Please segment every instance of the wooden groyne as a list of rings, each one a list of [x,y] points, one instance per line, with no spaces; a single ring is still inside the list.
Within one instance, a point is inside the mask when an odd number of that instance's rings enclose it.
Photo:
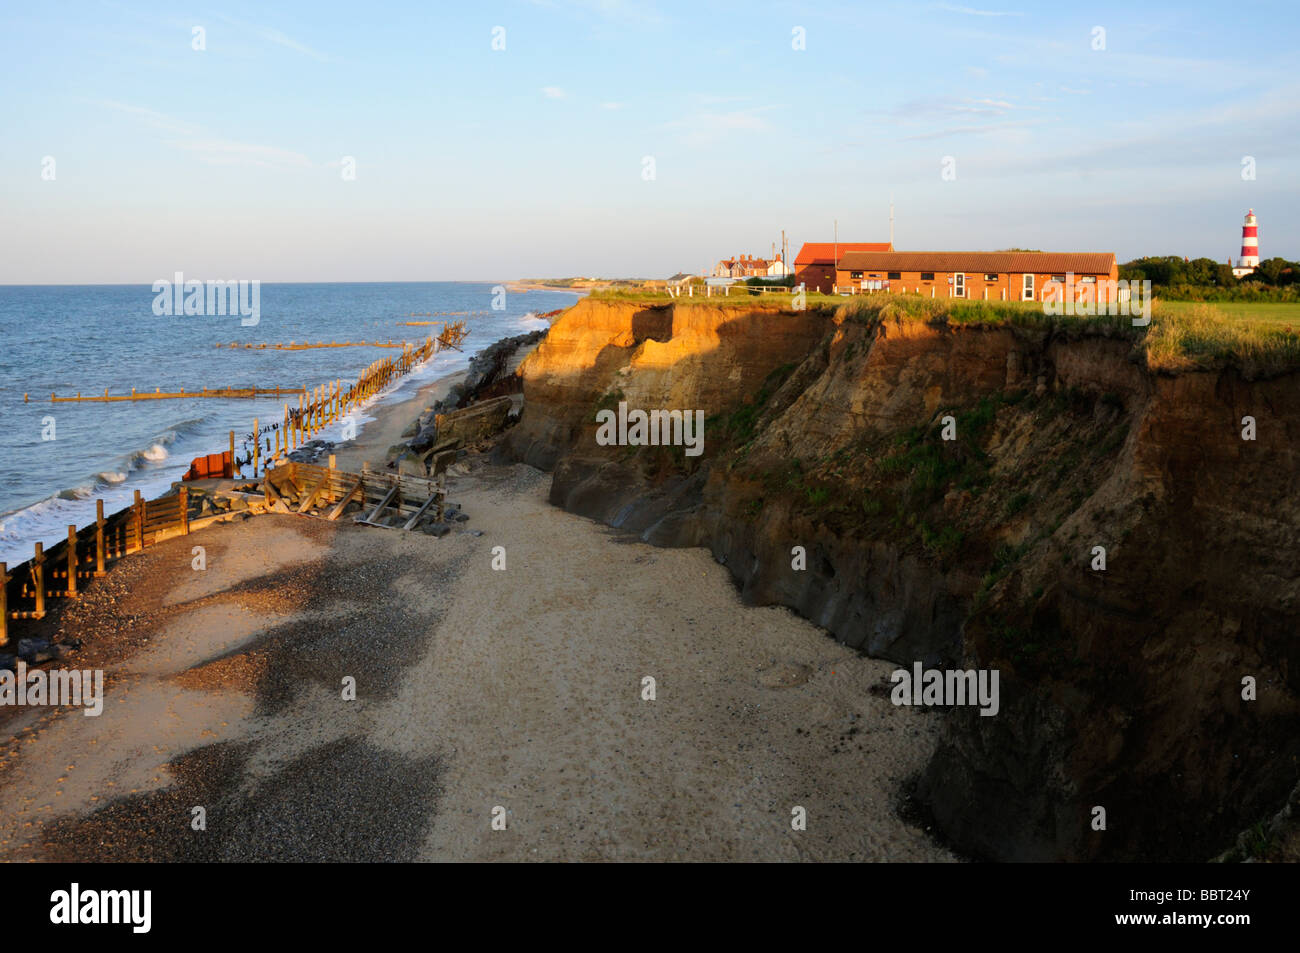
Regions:
[[[317,436],[320,431],[349,415],[357,405],[370,399],[444,347],[459,350],[468,333],[463,321],[446,326],[439,335],[429,337],[419,346],[407,346],[398,357],[380,359],[367,367],[353,384],[348,387],[338,380],[300,393],[297,409],[286,403],[279,420],[265,424],[255,417],[252,431],[242,439],[243,453],[237,455],[233,432],[229,449],[236,476],[248,469],[255,478],[272,465]]]
[[[247,399],[275,396],[298,395],[306,393],[304,388],[283,388],[278,386],[273,388],[225,388],[213,389],[203,388],[197,391],[187,391],[183,388],[177,392],[161,392],[160,388],[152,392],[131,390],[130,394],[110,395],[107,389],[100,395],[83,395],[79,392],[74,396],[60,397],[51,392],[50,398],[51,402],[108,402],[202,398]],[[29,402],[29,394],[24,394],[24,402]]]
[[[215,348],[253,350],[286,350],[290,351],[314,349],[323,349],[353,347],[404,348],[416,346],[409,342],[403,341],[395,342],[390,339],[385,342],[377,341],[315,342],[266,343],[232,342],[228,344],[216,343]],[[431,325],[437,322],[426,322]]]
[[[270,471],[262,480],[214,480],[203,487],[177,486],[176,492],[146,502],[136,490],[133,504],[105,518],[103,500],[97,500],[97,521],[81,529],[69,524],[67,538],[46,550],[41,542],[35,542],[33,558],[11,569],[0,561],[0,649],[10,645],[10,621],[44,619],[52,600],[76,599],[88,581],[105,575],[108,563],[177,536],[185,536],[240,514],[287,513],[336,520],[352,505],[355,522],[387,528],[417,529],[423,521],[444,519],[446,493],[443,480],[367,470],[357,474],[334,469],[332,456],[328,467],[289,462]],[[223,511],[201,505],[204,497],[233,504]]]
[[[478,316],[490,314],[492,312],[485,310],[478,310],[476,311],[454,311],[432,312],[419,313],[413,312],[408,314],[408,317],[429,317],[452,316]]]
[[[255,417],[252,433],[245,439],[246,457],[236,456],[236,432],[230,431],[228,450],[220,454],[223,473],[227,454],[234,476],[226,495],[241,501],[242,512],[290,511],[303,514],[328,503],[327,519],[337,519],[349,504],[361,504],[358,522],[413,530],[423,519],[442,517],[445,494],[441,480],[363,470],[363,474],[351,474],[327,468],[287,460],[287,454],[312,439],[321,429],[339,420],[443,348],[458,349],[469,334],[463,322],[455,322],[417,346],[406,345],[399,356],[373,361],[349,387],[337,381],[311,389],[247,389],[249,396],[298,395],[298,409],[285,404],[281,421],[263,428]],[[81,582],[104,575],[106,562],[231,517],[231,512],[204,515],[191,504],[204,492],[181,483],[176,492],[147,502],[137,490],[133,505],[105,518],[102,500],[97,500],[97,521],[81,529],[69,524],[68,538],[45,551],[42,543],[35,543],[33,557],[12,571],[0,561],[0,647],[9,644],[8,625],[11,620],[44,618],[48,599],[77,598]],[[57,400],[163,399],[160,392],[138,396],[51,398]],[[239,389],[206,390],[183,393],[187,396],[243,395]],[[262,500],[250,502],[250,494],[233,488],[262,489]],[[251,477],[241,476],[241,469],[251,466]]]
[[[215,521],[218,517],[199,518],[192,511],[189,488],[182,485],[176,494],[145,502],[136,490],[134,504],[105,518],[103,500],[97,500],[96,522],[78,530],[74,523],[69,525],[67,539],[56,544],[46,551],[40,542],[35,543],[33,557],[10,572],[6,564],[0,561],[0,647],[8,642],[8,624],[11,620],[40,619],[46,615],[48,599],[78,598],[82,582],[105,575],[106,563],[175,535],[183,535]]]

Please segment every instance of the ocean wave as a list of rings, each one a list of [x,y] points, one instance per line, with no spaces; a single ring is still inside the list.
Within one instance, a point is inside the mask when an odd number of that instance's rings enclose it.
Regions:
[[[138,451],[130,458],[138,465],[138,461],[158,462],[169,458],[169,453],[165,447],[160,443],[154,443],[147,449],[142,451]]]

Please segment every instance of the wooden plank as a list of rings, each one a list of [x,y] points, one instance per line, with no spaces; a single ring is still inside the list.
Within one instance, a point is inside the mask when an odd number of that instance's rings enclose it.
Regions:
[[[42,618],[44,614],[45,584],[43,543],[37,541],[34,545],[34,555],[31,563],[32,583],[35,589],[35,597],[37,618]]]
[[[315,485],[310,493],[303,498],[296,512],[300,514],[304,513],[315,500],[325,485],[325,481],[322,477]]]
[[[68,540],[66,552],[67,564],[68,590],[72,598],[77,597],[77,554],[76,545],[77,541],[75,524],[68,524]]]
[[[359,477],[354,484],[345,492],[340,500],[330,512],[327,517],[328,521],[333,521],[337,520],[353,497],[361,488],[361,482]]]
[[[282,501],[281,495],[278,492],[271,479],[266,479],[263,484],[265,503],[268,509],[272,507],[277,503]]]
[[[410,519],[403,526],[403,530],[411,530],[418,522],[422,517],[428,508],[437,501],[437,495],[429,497]]]
[[[105,576],[105,522],[102,498],[97,500],[95,532],[96,546],[96,563],[95,576],[100,577]]]
[[[378,515],[388,504],[392,498],[398,491],[397,487],[393,487],[377,506],[374,508],[362,522],[369,522],[375,520]]]

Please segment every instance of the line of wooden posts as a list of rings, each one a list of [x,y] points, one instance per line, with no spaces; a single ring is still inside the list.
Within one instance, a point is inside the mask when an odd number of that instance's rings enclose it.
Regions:
[[[299,406],[295,412],[285,403],[280,427],[274,429],[274,438],[270,435],[263,437],[260,418],[254,418],[253,425],[254,442],[249,463],[251,467],[250,478],[257,478],[264,474],[269,463],[283,459],[286,455],[314,438],[317,433],[349,414],[356,406],[377,394],[397,378],[409,373],[411,369],[428,358],[440,344],[440,340],[431,337],[418,347],[405,347],[400,357],[379,359],[363,371],[356,382],[346,388],[337,380],[299,394]],[[231,430],[229,448],[235,475],[242,478],[242,469],[235,455],[235,433]]]
[[[267,343],[248,343],[232,342],[228,344],[216,343],[215,348],[254,350],[292,350],[323,349],[353,347],[405,348],[412,346],[407,342],[403,341],[395,342],[390,339],[386,342],[372,341],[318,342],[314,344],[309,342]],[[427,324],[433,324],[437,322],[423,322]]]
[[[44,618],[48,598],[78,598],[79,581],[104,576],[106,559],[116,559],[174,535],[190,534],[189,489],[182,483],[177,493],[146,502],[137,489],[132,506],[105,518],[102,499],[97,501],[96,522],[80,530],[73,524],[68,525],[68,537],[45,551],[42,542],[35,543],[33,558],[15,569],[17,576],[11,576],[6,563],[0,562],[0,646],[7,645],[9,620]],[[299,409],[293,413],[285,403],[283,427],[276,433],[274,454],[270,456],[270,440],[268,436],[268,459],[277,460],[309,440],[323,428],[345,416],[360,403],[376,395],[395,379],[404,375],[442,347],[459,347],[468,333],[459,321],[417,347],[407,347],[399,357],[378,360],[365,369],[354,384],[344,389],[338,381],[313,389],[309,402],[305,389],[299,392]],[[266,467],[262,455],[259,422],[255,419],[251,479],[265,475]],[[32,603],[33,609],[9,610],[10,595]],[[234,465],[234,431],[230,432],[230,458]],[[62,580],[62,588],[47,588],[52,584]]]
[[[133,505],[106,518],[102,499],[97,501],[96,521],[81,530],[69,523],[67,539],[56,544],[46,553],[42,542],[35,542],[33,558],[16,568],[17,576],[10,574],[6,563],[0,561],[0,647],[8,643],[9,620],[40,619],[45,616],[47,598],[78,598],[80,581],[105,576],[105,561],[141,550],[161,536],[188,535],[190,531],[189,488],[181,486],[177,494],[146,502],[136,490]],[[10,611],[11,588],[13,596],[32,603],[32,609]]]

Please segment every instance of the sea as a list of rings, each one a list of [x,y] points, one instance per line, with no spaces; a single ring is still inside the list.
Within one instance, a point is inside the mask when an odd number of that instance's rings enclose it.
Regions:
[[[93,523],[98,498],[110,514],[130,504],[137,489],[147,500],[164,492],[188,470],[192,458],[228,449],[230,431],[236,431],[238,452],[256,419],[280,421],[286,401],[296,408],[297,397],[245,399],[192,398],[114,402],[54,403],[49,396],[124,394],[131,390],[173,392],[230,387],[311,388],[337,380],[351,382],[376,359],[399,356],[400,350],[374,346],[293,350],[253,350],[229,345],[358,340],[421,343],[437,326],[406,326],[407,321],[465,321],[469,334],[460,351],[444,350],[376,397],[375,401],[403,400],[424,383],[465,367],[471,354],[501,338],[548,327],[539,314],[572,305],[575,293],[552,291],[512,292],[490,283],[435,282],[427,283],[265,283],[260,286],[260,316],[254,326],[239,315],[156,315],[157,294],[150,285],[64,286],[0,286],[0,560],[12,566],[30,558],[36,540],[49,545],[66,538],[68,525]],[[360,431],[372,419],[373,401],[354,418]]]

